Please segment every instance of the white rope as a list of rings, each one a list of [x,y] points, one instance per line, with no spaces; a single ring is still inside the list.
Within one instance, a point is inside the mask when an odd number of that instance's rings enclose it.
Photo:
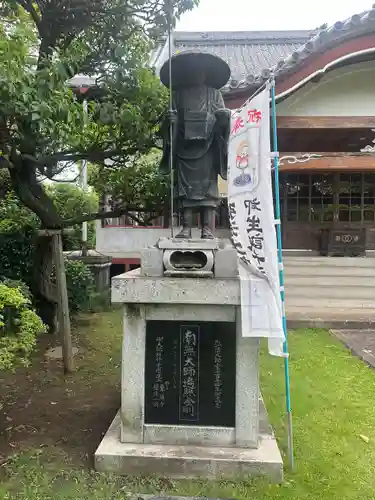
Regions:
[[[268,80],[260,86],[242,105],[238,108],[235,110],[233,114],[236,114],[242,111],[243,108],[257,95],[263,90],[266,88],[269,83],[269,80]]]

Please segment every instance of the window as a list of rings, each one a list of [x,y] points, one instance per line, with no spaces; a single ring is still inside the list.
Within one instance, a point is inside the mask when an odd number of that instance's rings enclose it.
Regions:
[[[316,222],[333,221],[333,174],[286,174],[280,173],[280,192],[281,214],[282,220],[287,221]]]
[[[310,190],[309,179],[310,181],[309,175],[290,174],[282,178],[280,183],[281,193],[280,197],[283,201],[282,206],[282,212],[288,221],[309,221],[309,194]]]
[[[310,176],[311,180],[311,201],[310,220],[313,222],[329,222],[333,221],[334,207],[334,178],[333,174],[328,173],[326,174],[313,174]]]
[[[374,222],[375,218],[375,173],[371,173],[369,174],[363,174],[363,220],[366,222]]]
[[[280,173],[280,180],[281,217],[283,221],[307,221],[319,223],[332,222],[336,212],[338,221],[355,223],[368,222],[375,222],[375,173],[366,174],[362,173],[354,173],[346,174],[340,173],[334,174],[330,173],[318,174],[286,174]]]
[[[361,222],[362,218],[362,186],[363,176],[360,172],[359,174],[340,174],[339,189],[339,220],[345,222]]]

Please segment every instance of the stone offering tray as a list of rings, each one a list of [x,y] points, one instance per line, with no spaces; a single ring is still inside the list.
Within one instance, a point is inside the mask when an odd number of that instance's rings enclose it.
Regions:
[[[157,277],[166,276],[228,278],[237,277],[237,255],[235,250],[230,244],[220,240],[213,240],[193,239],[189,240],[164,238],[159,240],[155,247],[144,250],[141,254],[141,272],[143,276]]]

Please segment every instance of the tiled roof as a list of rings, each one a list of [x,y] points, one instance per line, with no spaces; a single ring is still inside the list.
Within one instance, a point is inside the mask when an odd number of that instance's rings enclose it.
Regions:
[[[195,33],[175,32],[174,37],[175,53],[187,50],[195,50],[213,53],[224,59],[230,65],[233,80],[244,80],[249,74],[257,74],[263,69],[271,67],[281,59],[286,57],[294,51],[299,49],[309,38],[309,32],[305,31],[299,32],[268,32],[264,33],[240,32],[219,32]]]
[[[294,72],[302,62],[313,54],[327,49],[343,41],[375,30],[375,4],[372,9],[352,16],[343,22],[339,21],[332,26],[324,25],[312,31],[280,31],[258,32],[173,32],[174,43],[173,52],[175,53],[187,50],[195,50],[213,53],[223,58],[230,66],[232,73],[231,79],[222,90],[226,92],[261,86],[263,82],[267,80],[272,72],[277,78]],[[162,52],[161,47],[154,52],[153,65],[157,66]]]

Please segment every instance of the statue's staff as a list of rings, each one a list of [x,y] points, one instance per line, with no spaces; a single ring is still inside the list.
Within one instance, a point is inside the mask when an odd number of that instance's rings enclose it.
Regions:
[[[174,163],[173,146],[174,133],[173,129],[174,123],[172,119],[173,111],[172,78],[172,34],[173,12],[173,0],[165,0],[165,10],[168,26],[168,41],[169,63],[169,128],[170,150],[169,160],[170,164],[170,216],[171,232],[171,236],[173,239],[174,205],[174,176],[173,161]]]

